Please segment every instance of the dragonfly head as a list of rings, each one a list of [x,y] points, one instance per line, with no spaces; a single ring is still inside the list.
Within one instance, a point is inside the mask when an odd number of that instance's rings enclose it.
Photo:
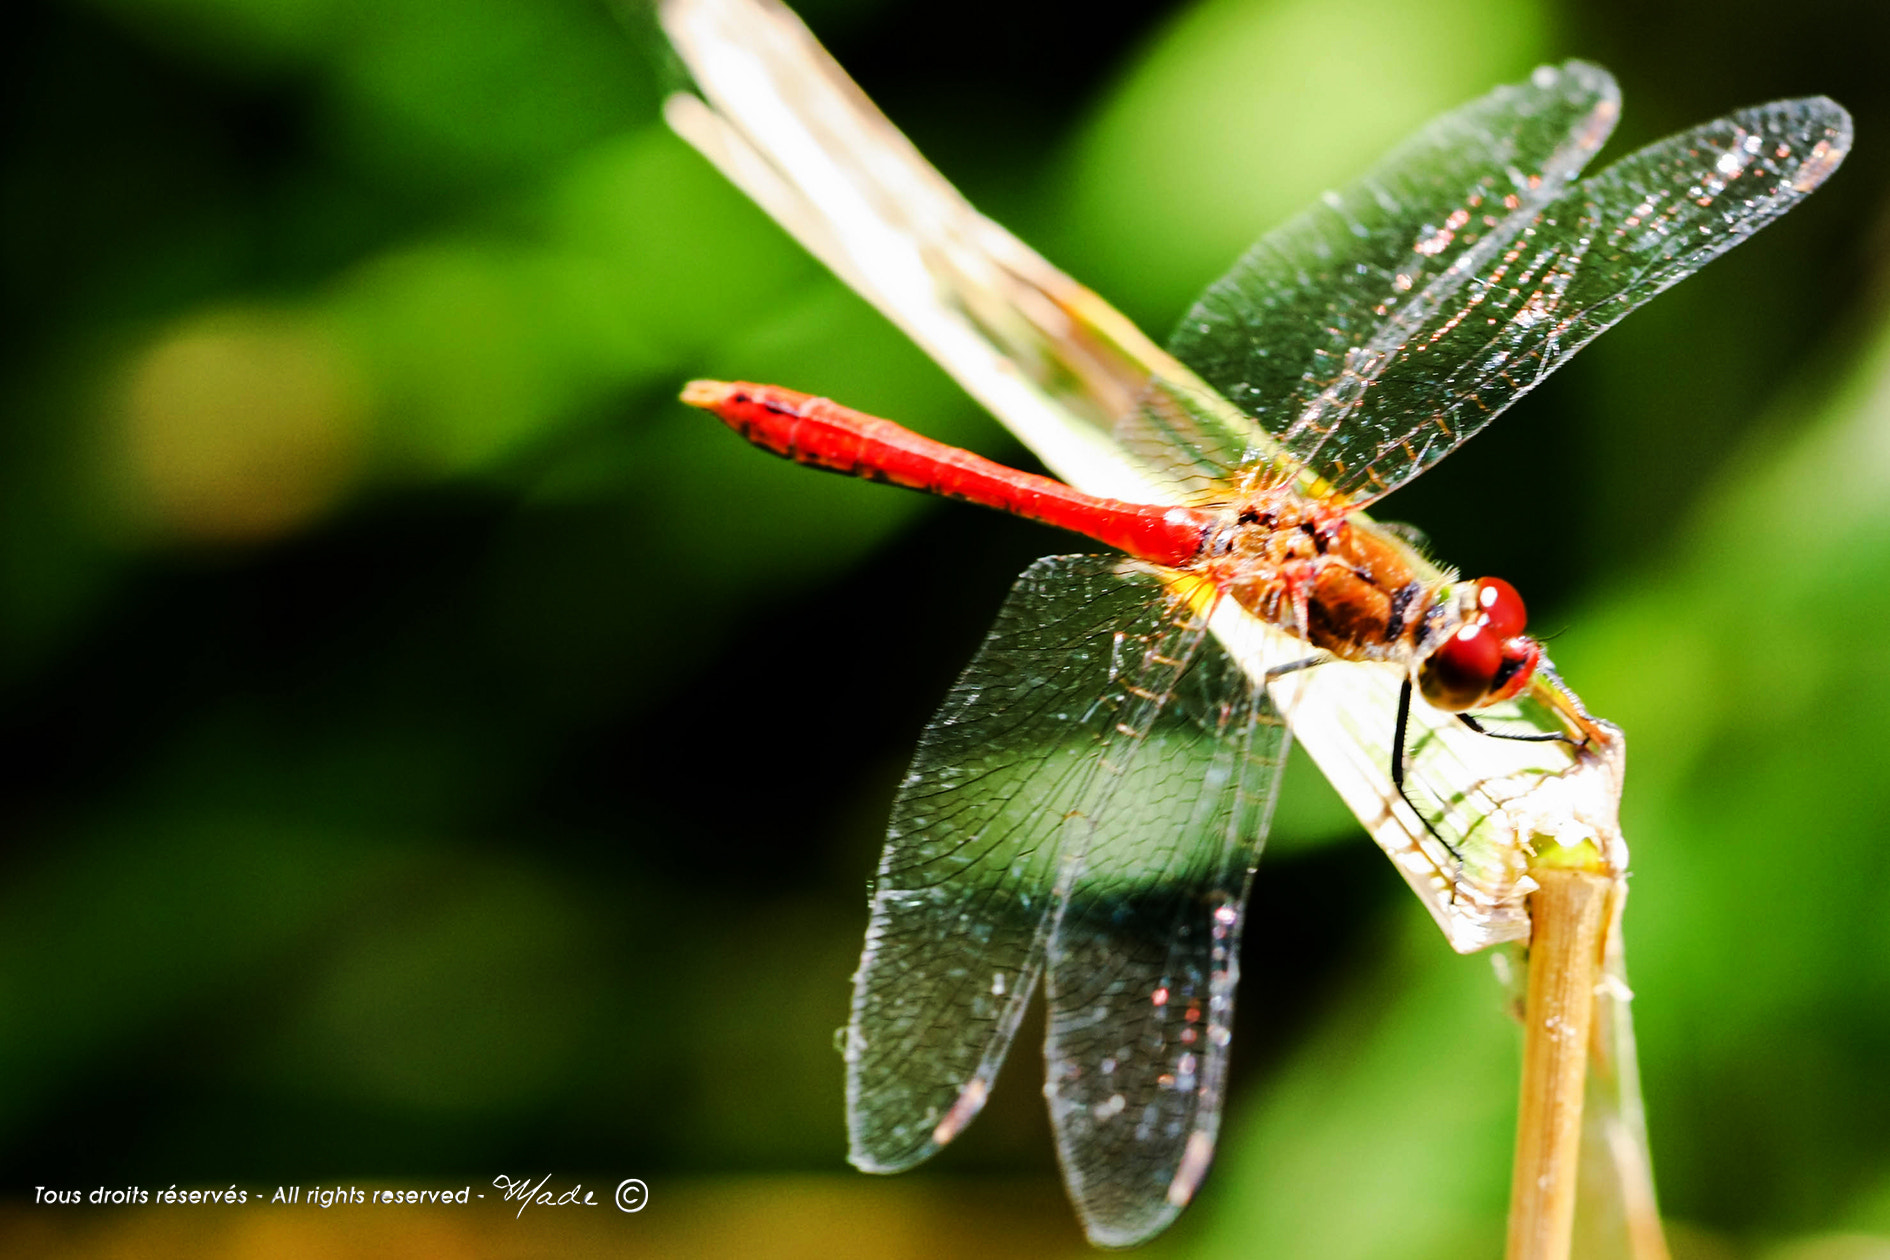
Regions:
[[[1541,658],[1541,646],[1523,633],[1527,613],[1519,593],[1507,582],[1498,578],[1481,578],[1474,586],[1472,608],[1462,623],[1420,664],[1417,680],[1420,692],[1431,705],[1444,711],[1461,712],[1515,697],[1527,686]]]

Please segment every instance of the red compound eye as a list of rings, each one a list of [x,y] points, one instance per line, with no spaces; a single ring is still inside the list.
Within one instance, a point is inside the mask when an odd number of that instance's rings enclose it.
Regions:
[[[1486,699],[1486,703],[1493,703],[1514,698],[1526,688],[1541,661],[1542,651],[1540,645],[1526,636],[1516,636],[1502,643],[1502,663],[1493,682],[1494,690]]]
[[[1526,610],[1521,597],[1512,585],[1500,578],[1486,577],[1479,580],[1476,593],[1476,605],[1498,640],[1505,640],[1522,634],[1526,624]]]
[[[1461,627],[1425,660],[1419,671],[1419,689],[1427,701],[1439,710],[1459,712],[1478,706],[1490,690],[1504,661],[1501,639],[1487,621],[1476,621]]]

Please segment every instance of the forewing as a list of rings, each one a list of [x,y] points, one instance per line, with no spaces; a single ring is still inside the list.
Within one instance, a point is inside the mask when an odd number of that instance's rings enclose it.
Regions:
[[[1746,109],[1639,150],[1534,214],[1502,255],[1485,261],[1459,301],[1431,309],[1422,319],[1397,319],[1347,367],[1348,377],[1302,414],[1303,428],[1285,438],[1341,489],[1366,502],[1422,472],[1482,427],[1607,327],[1787,212],[1835,170],[1851,144],[1850,117],[1832,101],[1817,97]]]
[[[957,1134],[979,1110],[1040,972],[1051,927],[1090,846],[1093,827],[1140,762],[1148,730],[1206,636],[1204,620],[1149,567],[1109,557],[1072,556],[1041,559],[1019,578],[990,634],[931,722],[897,795],[874,894],[846,1043],[851,1161],[869,1171],[897,1171],[922,1160]]]
[[[1605,70],[1572,61],[1561,68],[1543,67],[1524,83],[1505,86],[1432,122],[1359,181],[1259,241],[1185,316],[1170,343],[1170,351],[1274,435],[1292,435],[1310,405],[1344,382],[1350,355],[1374,342],[1389,321],[1423,321],[1473,283],[1479,263],[1498,256],[1529,214],[1562,194],[1610,132],[1619,112],[1618,89]],[[1224,477],[1252,459],[1247,441],[1233,428],[1172,423],[1195,413],[1158,404],[1123,424],[1119,438],[1140,460],[1191,469],[1196,478]],[[1310,444],[1288,442],[1303,460]]]
[[[1197,653],[1138,752],[1094,834],[1048,948],[1047,1093],[1066,1181],[1092,1241],[1109,1247],[1134,1244],[1163,1229],[1190,1200],[1212,1157],[1225,1083],[1242,915],[1286,755],[1288,732],[1260,687],[1212,640]]]
[[[1407,264],[1433,247],[1453,261],[1433,279],[1413,275],[1408,298],[1391,291],[1372,311],[1383,321],[1369,332],[1328,321],[1325,344],[1312,346],[1304,374],[1275,430],[1287,450],[1355,503],[1368,503],[1435,464],[1607,327],[1788,211],[1835,170],[1851,144],[1850,117],[1822,97],[1746,109],[1637,151],[1543,206],[1526,200],[1508,214],[1469,219],[1449,242],[1448,222],[1430,236],[1420,229],[1406,248]],[[1394,290],[1413,269],[1402,263],[1391,277]]]

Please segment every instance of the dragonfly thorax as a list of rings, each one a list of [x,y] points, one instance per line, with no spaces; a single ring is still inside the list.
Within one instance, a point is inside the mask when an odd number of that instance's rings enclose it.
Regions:
[[[1462,620],[1450,595],[1454,585],[1421,560],[1404,541],[1333,505],[1314,501],[1283,487],[1258,492],[1229,511],[1229,522],[1209,549],[1208,566],[1218,587],[1251,613],[1333,655],[1352,660],[1403,660],[1426,648]]]
[[[1208,549],[1207,565],[1217,586],[1249,612],[1342,659],[1391,661],[1404,665],[1433,707],[1461,712],[1515,696],[1526,686],[1540,658],[1540,647],[1523,633],[1526,615],[1521,598],[1507,582],[1489,577],[1473,583],[1453,582],[1430,566],[1400,537],[1337,506],[1312,500],[1283,487],[1257,493],[1230,511],[1231,519]]]

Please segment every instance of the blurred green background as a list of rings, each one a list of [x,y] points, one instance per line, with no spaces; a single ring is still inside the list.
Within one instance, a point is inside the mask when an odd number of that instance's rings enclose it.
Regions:
[[[844,1170],[839,1027],[885,811],[916,734],[1026,562],[1071,544],[1042,529],[769,461],[672,399],[689,376],[749,377],[826,393],[1002,458],[1021,454],[949,381],[656,123],[656,78],[613,13],[585,0],[18,0],[5,42],[0,465],[0,1186],[0,1249],[16,1254],[833,1254],[1080,1254],[1083,1244],[1058,1188],[1028,1026],[984,1118],[931,1168],[888,1182]],[[1608,335],[1489,433],[1389,503],[1465,570],[1515,580],[1572,684],[1631,740],[1625,820],[1638,871],[1627,924],[1657,1173],[1680,1256],[1829,1260],[1890,1255],[1890,176],[1890,18],[1881,4],[1528,0],[1203,0],[1104,19],[1048,2],[822,0],[804,14],[861,83],[977,203],[1159,335],[1249,241],[1445,108],[1571,54],[1616,71],[1626,114],[1607,157],[1745,103],[1826,92],[1854,111],[1860,145],[1807,205]],[[1199,1202],[1153,1254],[1452,1258],[1499,1253],[1518,1047],[1485,958],[1456,958],[1312,773],[1298,767],[1254,898],[1223,1155]],[[651,1184],[650,1209],[609,1219],[118,1212],[31,1207],[34,1187],[487,1182],[501,1172]]]

